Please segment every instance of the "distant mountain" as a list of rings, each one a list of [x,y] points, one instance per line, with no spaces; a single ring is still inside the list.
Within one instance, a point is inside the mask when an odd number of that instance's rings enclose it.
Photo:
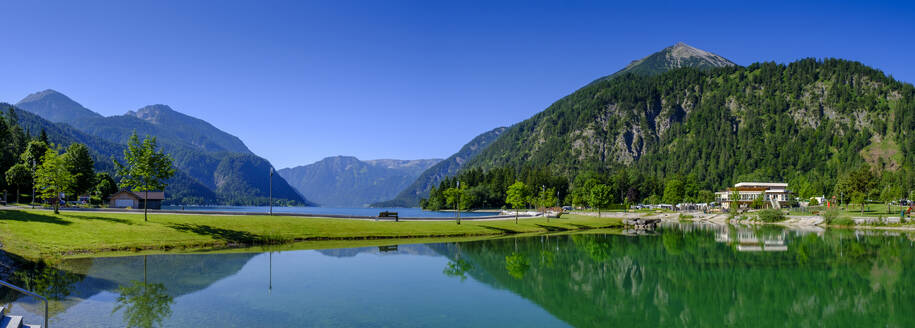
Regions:
[[[96,137],[120,148],[114,155],[121,156],[123,145],[134,131],[140,136],[155,136],[162,149],[174,159],[175,166],[180,172],[176,177],[186,187],[165,195],[170,202],[193,204],[198,203],[225,203],[250,205],[263,204],[269,195],[268,182],[269,162],[253,154],[240,139],[215,127],[204,121],[178,112],[165,105],[146,106],[136,111],[130,111],[123,115],[104,117],[87,109],[66,96],[51,90],[30,95],[18,103],[17,107],[41,115],[48,115],[61,119],[58,128],[73,130]],[[302,204],[310,203],[280,177],[273,177],[273,197],[279,200],[285,199]],[[59,115],[63,109],[71,109],[66,112],[83,112],[84,115]],[[103,155],[109,151],[99,150]]]
[[[30,111],[54,123],[102,118],[101,115],[86,108],[64,95],[54,90],[48,89],[43,91],[30,94],[20,101],[16,106]]]
[[[648,76],[663,73],[676,68],[689,67],[699,69],[706,69],[735,66],[736,64],[721,56],[702,50],[692,47],[682,42],[678,42],[672,46],[668,47],[641,59],[632,61],[631,63],[619,71],[609,76],[600,79],[605,79],[623,75],[629,73]]]
[[[168,106],[159,104],[144,107],[136,111],[129,111],[124,115],[135,117],[157,126],[168,128],[163,130],[170,132],[173,138],[179,138],[207,151],[214,152],[224,151],[253,154],[240,139],[215,127],[206,121],[177,112]]]
[[[432,187],[437,186],[443,178],[454,176],[464,165],[468,161],[474,157],[487,147],[501,135],[508,128],[504,127],[500,127],[495,129],[488,131],[476,137],[466,144],[456,153],[431,167],[424,172],[411,184],[406,188],[401,191],[391,200],[376,203],[371,205],[378,207],[417,207],[421,198],[427,197]]]
[[[41,131],[45,131],[51,143],[65,147],[72,143],[79,143],[86,144],[95,163],[96,171],[113,172],[112,157],[122,161],[125,145],[109,142],[99,137],[87,134],[63,123],[54,123],[28,111],[14,109],[14,114],[19,125],[32,136],[38,136]],[[169,200],[197,199],[203,202],[215,202],[218,198],[214,192],[190,176],[186,172],[179,169],[169,182],[165,192]],[[0,102],[0,112],[7,114],[12,105]]]
[[[412,182],[425,170],[442,160],[439,159],[403,160],[384,159],[363,161],[351,156],[338,156],[327,158],[312,164],[279,170],[279,174],[288,181],[306,198],[323,206],[365,206],[372,203],[391,198]]]

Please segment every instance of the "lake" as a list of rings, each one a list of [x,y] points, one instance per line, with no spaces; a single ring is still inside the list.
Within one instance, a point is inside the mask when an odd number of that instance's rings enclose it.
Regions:
[[[323,207],[273,207],[273,213],[288,213],[309,214],[332,215],[373,216],[377,216],[380,212],[385,211],[397,212],[400,217],[409,218],[426,218],[455,217],[455,212],[439,211],[426,211],[419,208],[345,208]],[[268,213],[270,207],[261,206],[163,206],[164,210],[212,211],[254,212],[255,213]],[[462,217],[474,217],[498,215],[498,211],[492,212],[479,211],[471,212],[464,211],[460,213]]]
[[[743,227],[688,224],[668,224],[649,234],[635,236],[599,233],[491,239],[469,242],[273,252],[263,249],[248,253],[163,255],[67,260],[57,269],[40,266],[17,274],[29,287],[53,298],[51,327],[193,327],[296,327],[319,326],[360,327],[603,327],[621,325],[638,327],[801,326],[855,327],[872,326],[915,327],[915,238],[911,233],[814,229],[792,230],[773,227]],[[39,323],[37,302],[2,293],[14,313],[28,313],[29,322]]]

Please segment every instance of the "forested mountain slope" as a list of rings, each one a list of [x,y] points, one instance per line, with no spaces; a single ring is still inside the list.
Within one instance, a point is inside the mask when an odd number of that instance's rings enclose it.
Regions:
[[[412,182],[423,172],[431,166],[441,161],[440,159],[404,160],[397,160],[387,159],[363,161],[351,156],[338,156],[327,158],[312,164],[279,170],[278,173],[289,182],[308,199],[323,206],[364,206],[382,200],[389,199]]]
[[[114,174],[113,159],[122,160],[125,145],[109,142],[98,137],[87,134],[63,123],[54,123],[27,111],[16,109],[11,105],[4,103],[0,103],[0,112],[7,116],[14,115],[17,123],[31,136],[38,136],[43,130],[48,137],[48,141],[65,148],[72,143],[82,143],[88,147],[97,171]],[[168,182],[168,186],[165,190],[168,201],[181,203],[214,202],[218,200],[217,194],[190,176],[184,171],[177,169],[174,177]]]
[[[900,173],[900,179],[912,179],[911,169],[915,166],[915,90],[911,84],[897,81],[881,72],[857,62],[837,59],[804,59],[789,64],[759,63],[743,67],[733,66],[708,70],[681,68],[658,75],[623,74],[610,79],[600,79],[561,99],[531,118],[513,126],[468,164],[467,168],[521,167],[526,166],[547,167],[557,173],[570,178],[584,171],[605,171],[628,167],[660,177],[692,176],[707,189],[721,188],[743,179],[786,181],[799,178],[818,183],[818,191],[825,193],[830,190],[837,176],[866,162],[877,169]]]
[[[387,201],[372,204],[373,206],[382,207],[413,207],[418,206],[421,198],[428,197],[430,190],[441,182],[445,178],[453,176],[472,158],[477,155],[499,137],[507,128],[505,127],[499,127],[479,135],[466,144],[456,153],[444,160],[427,169],[407,187],[398,193],[394,199]]]
[[[162,150],[171,156],[178,171],[173,188],[165,194],[170,202],[186,204],[240,204],[249,205],[264,204],[269,196],[268,183],[270,162],[251,153],[240,139],[219,129],[204,121],[178,112],[165,105],[152,105],[121,115],[106,117],[94,113],[68,97],[51,89],[28,96],[18,103],[27,111],[61,118],[61,122],[50,128],[64,130],[98,153],[106,155],[105,159],[97,162],[111,165],[110,155],[121,156],[124,142],[135,132],[141,137],[155,136]],[[275,176],[273,183],[273,198],[281,200],[287,200],[300,204],[309,203],[281,177]],[[78,112],[88,111],[95,115],[58,115],[62,109]]]

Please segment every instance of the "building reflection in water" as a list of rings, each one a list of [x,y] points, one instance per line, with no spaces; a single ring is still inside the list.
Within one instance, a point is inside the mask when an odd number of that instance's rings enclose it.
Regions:
[[[777,226],[732,225],[707,222],[692,222],[688,223],[663,223],[661,228],[670,228],[686,232],[701,231],[710,231],[715,233],[715,241],[735,246],[736,250],[743,252],[783,252],[788,250],[788,240],[791,236],[798,237],[813,234],[822,237],[826,230],[819,227],[793,227],[789,229]]]

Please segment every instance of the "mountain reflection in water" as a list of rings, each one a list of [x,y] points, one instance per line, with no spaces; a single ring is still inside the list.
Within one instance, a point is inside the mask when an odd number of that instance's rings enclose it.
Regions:
[[[609,234],[581,234],[492,239],[469,242],[264,253],[163,255],[69,260],[54,268],[37,264],[16,274],[16,280],[52,298],[52,326],[176,326],[226,327],[252,325],[299,326],[555,326],[600,327],[616,324],[640,327],[675,326],[915,326],[911,305],[915,299],[915,255],[912,235],[898,232],[807,229],[803,230],[764,226],[728,226],[690,223],[662,224],[653,236],[625,236]],[[12,304],[13,311],[37,318],[39,303],[4,292],[2,301]]]

